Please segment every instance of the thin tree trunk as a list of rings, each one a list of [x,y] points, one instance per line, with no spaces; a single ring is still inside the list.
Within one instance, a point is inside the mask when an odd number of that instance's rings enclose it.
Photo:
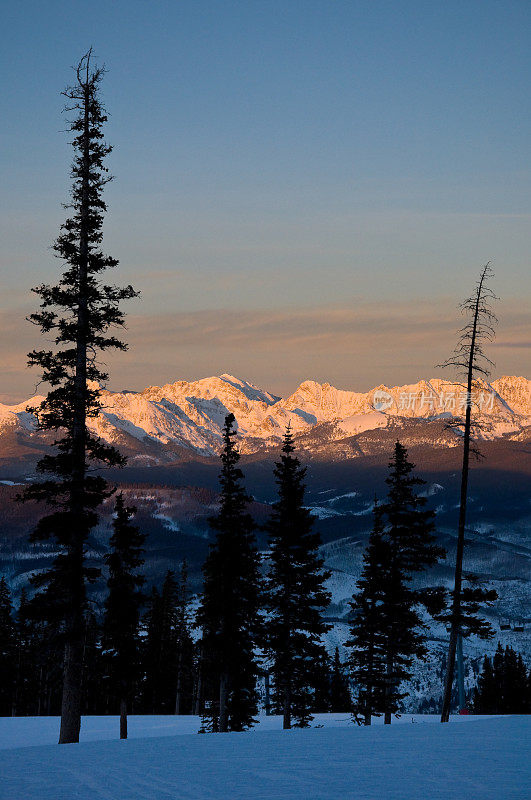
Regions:
[[[175,715],[181,715],[181,705],[182,683],[182,649],[180,648],[179,650],[177,672],[176,692],[175,707]]]
[[[470,432],[471,407],[468,403],[466,412],[461,489],[460,509],[458,531],[454,585],[452,604],[452,618],[449,645],[447,667],[441,716],[441,722],[449,722],[452,690],[455,666],[457,641],[459,633],[459,622],[461,611],[462,569],[464,546],[469,465]]]
[[[284,688],[283,693],[283,729],[291,729],[291,686],[289,682],[287,682]]]
[[[81,659],[82,645],[80,637],[71,637],[65,646],[61,716],[59,743],[71,743],[78,742],[81,722],[81,694],[80,690],[81,680]]]
[[[201,647],[200,649],[197,667],[197,671],[196,688],[193,713],[197,716],[201,715],[202,707],[202,684],[203,662],[203,648]]]
[[[391,656],[387,657],[386,672],[386,682],[384,696],[385,705],[384,712],[384,724],[391,724],[391,710],[389,707],[390,703],[391,689],[393,681],[393,660]]]
[[[196,693],[194,709],[194,713],[197,717],[201,714],[202,698],[202,681],[201,674],[198,675]]]
[[[365,708],[364,717],[364,726],[371,726],[372,716],[372,685],[367,687],[367,692]],[[372,681],[372,675],[371,678]]]
[[[270,675],[269,670],[266,670],[264,678],[265,698],[265,708],[266,716],[269,716],[271,713],[270,687]]]
[[[371,634],[368,651],[368,658],[370,666],[367,685],[366,688],[366,702],[364,718],[364,725],[369,726],[371,725],[373,705],[373,689],[374,671],[373,667],[374,661],[374,653],[373,634]]]
[[[460,496],[460,504],[454,585],[452,605],[452,616],[447,667],[441,716],[441,722],[449,722],[452,689],[455,665],[457,640],[460,630],[463,555],[464,549],[470,450],[471,416],[472,405],[471,399],[478,319],[485,271],[478,286],[470,348],[467,377],[467,390],[462,469]]]
[[[120,739],[127,739],[128,735],[127,707],[127,701],[125,697],[122,697],[120,701]]]
[[[219,732],[228,732],[228,705],[229,677],[226,672],[222,672],[220,678],[219,705],[220,705],[219,712]]]

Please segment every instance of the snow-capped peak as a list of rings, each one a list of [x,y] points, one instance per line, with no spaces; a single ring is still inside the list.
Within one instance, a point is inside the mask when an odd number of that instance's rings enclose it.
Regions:
[[[245,380],[225,373],[193,381],[181,380],[161,386],[151,386],[139,392],[124,392],[101,391],[101,413],[91,424],[99,435],[111,440],[121,433],[141,441],[183,446],[203,455],[214,454],[219,449],[224,418],[230,411],[236,417],[242,450],[250,452],[279,442],[288,423],[295,434],[309,432],[314,426],[324,423],[334,423],[338,438],[386,426],[389,420],[416,417],[437,419],[460,414],[463,409],[464,388],[459,384],[437,377],[402,386],[388,387],[382,384],[367,392],[360,392],[338,389],[328,384],[305,379],[288,398],[280,398]],[[475,411],[485,424],[486,436],[490,438],[522,431],[531,424],[531,381],[523,377],[502,377],[490,383],[480,381],[474,386],[473,398]],[[30,420],[25,408],[37,405],[41,397],[13,406],[0,405],[0,428],[15,424],[30,430]]]

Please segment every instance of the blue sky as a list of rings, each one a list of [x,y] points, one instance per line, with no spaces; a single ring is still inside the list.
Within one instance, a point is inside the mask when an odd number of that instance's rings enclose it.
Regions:
[[[411,381],[431,373],[453,344],[457,300],[470,289],[483,262],[494,261],[501,316],[497,357],[498,373],[529,372],[530,228],[530,4],[526,2],[301,2],[202,2],[96,2],[21,2],[2,9],[1,169],[2,241],[2,399],[22,398],[36,379],[24,369],[24,347],[37,335],[22,319],[31,307],[30,286],[53,279],[59,267],[48,250],[64,214],[71,154],[64,132],[60,91],[71,78],[70,68],[90,45],[109,70],[102,88],[110,116],[106,137],[116,147],[108,163],[116,179],[107,191],[106,249],[122,262],[116,279],[139,286],[144,301],[130,305],[130,355],[113,360],[111,384],[135,386],[228,371],[285,393],[307,376],[351,388]],[[371,334],[388,329],[389,318],[396,324],[374,357]],[[241,338],[230,321],[248,320]],[[307,322],[322,338],[308,337]]]

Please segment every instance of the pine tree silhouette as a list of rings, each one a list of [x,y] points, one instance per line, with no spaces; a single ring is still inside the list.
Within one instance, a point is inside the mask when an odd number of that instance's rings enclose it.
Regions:
[[[387,619],[384,613],[384,605],[388,588],[387,584],[391,563],[391,545],[384,535],[383,508],[375,501],[373,512],[373,525],[368,544],[363,556],[363,568],[351,604],[353,619],[350,630],[351,638],[345,643],[352,651],[349,662],[357,697],[354,710],[357,719],[360,714],[366,726],[371,724],[371,716],[384,708],[384,692],[387,680],[387,643],[389,632],[386,627]]]
[[[222,468],[220,475],[221,494],[219,511],[209,522],[216,534],[203,568],[204,584],[196,622],[202,630],[203,670],[211,672],[211,680],[219,689],[219,712],[211,697],[211,714],[219,717],[219,723],[213,722],[220,732],[244,730],[253,724],[257,708],[256,682],[259,671],[254,651],[259,637],[259,618],[260,588],[259,557],[256,549],[253,520],[247,510],[250,499],[243,488],[243,475],[238,465],[240,457],[235,442],[235,416],[229,413],[226,417],[223,432]]]
[[[352,705],[352,701],[349,687],[349,683],[345,668],[340,659],[339,648],[336,646],[334,654],[331,677],[330,694],[330,712],[342,713],[350,711]]]
[[[122,492],[116,497],[115,516],[113,522],[113,533],[110,540],[110,551],[104,558],[109,571],[109,576],[107,581],[108,593],[105,603],[105,611],[103,627],[103,644],[109,666],[111,681],[115,694],[119,700],[120,722],[120,739],[127,739],[127,715],[132,687],[138,674],[139,664],[139,648],[138,635],[140,608],[144,598],[141,588],[144,583],[144,577],[137,572],[144,562],[143,549],[145,537],[131,521],[137,509],[125,505]]]
[[[49,477],[28,487],[22,497],[46,502],[54,510],[41,519],[32,535],[32,541],[53,539],[59,553],[49,571],[38,576],[34,585],[48,585],[48,601],[55,603],[63,624],[64,655],[60,743],[78,742],[81,723],[83,642],[86,607],[86,583],[97,578],[98,570],[86,564],[86,542],[98,519],[97,508],[110,493],[104,477],[89,470],[89,464],[116,466],[125,463],[118,451],[91,433],[86,422],[99,411],[100,386],[108,377],[98,364],[97,354],[110,349],[125,350],[126,346],[109,330],[123,325],[123,315],[119,308],[119,301],[135,297],[132,287],[120,288],[105,284],[102,279],[104,271],[119,263],[101,251],[103,217],[106,209],[102,194],[109,177],[103,161],[112,149],[104,143],[102,129],[107,118],[99,97],[99,85],[104,73],[102,68],[92,69],[90,49],[76,68],[76,84],[63,91],[74,117],[69,123],[75,155],[72,167],[71,215],[62,226],[53,248],[57,257],[66,263],[66,269],[56,286],[42,285],[33,290],[40,298],[40,311],[29,317],[40,329],[44,339],[53,338],[55,348],[31,351],[28,363],[41,367],[43,381],[52,387],[43,403],[35,410],[39,429],[57,432],[56,451],[39,460],[37,471]]]
[[[16,678],[16,635],[10,589],[3,575],[0,579],[0,673],[1,677],[0,684],[0,716],[10,716],[12,712]]]
[[[321,538],[313,530],[314,518],[304,506],[304,478],[306,470],[301,467],[299,459],[293,455],[295,449],[292,435],[289,426],[284,437],[280,461],[276,463],[274,473],[278,489],[278,499],[274,505],[267,527],[270,543],[270,565],[266,586],[266,607],[268,614],[265,633],[265,648],[273,663],[272,672],[274,679],[274,699],[276,707],[283,716],[283,728],[290,728],[295,720],[295,727],[307,727],[311,719],[312,689],[318,679],[314,667],[327,657],[321,637],[329,628],[321,616],[330,602],[330,594],[324,587],[324,582],[330,575],[323,567],[323,559],[317,554]]]
[[[417,489],[426,483],[412,474],[415,465],[408,461],[406,448],[397,440],[392,460],[389,465],[390,473],[386,481],[389,488],[386,502],[382,508],[386,520],[385,537],[390,546],[390,561],[382,610],[385,619],[384,628],[386,632],[386,684],[384,692],[384,722],[390,725],[392,713],[397,710],[399,701],[406,695],[400,692],[400,684],[411,677],[411,666],[414,658],[426,658],[426,629],[419,612],[419,606],[423,604],[431,608],[435,605],[432,591],[413,590],[411,580],[414,574],[422,571],[436,563],[444,554],[444,550],[435,544],[433,512],[425,508],[426,498],[419,495]]]

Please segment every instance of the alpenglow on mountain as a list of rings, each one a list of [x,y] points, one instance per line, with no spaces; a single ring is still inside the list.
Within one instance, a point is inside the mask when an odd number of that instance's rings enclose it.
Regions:
[[[278,445],[288,423],[305,448],[311,450],[311,435],[334,441],[349,438],[366,431],[409,424],[414,420],[439,421],[461,414],[466,399],[462,385],[437,378],[391,388],[381,385],[367,392],[346,391],[310,380],[304,381],[290,397],[280,398],[248,382],[227,374],[190,382],[182,381],[149,387],[142,391],[102,392],[100,415],[89,423],[102,438],[126,446],[133,459],[163,461],[170,457],[213,456],[219,452],[224,418],[231,411],[236,417],[242,452],[250,454]],[[480,437],[484,439],[505,438],[527,440],[531,434],[531,381],[523,377],[502,377],[490,383],[479,382],[472,394],[476,417],[481,423]],[[6,444],[6,450],[16,457],[18,450],[33,449],[41,435],[35,431],[35,421],[26,409],[39,403],[42,398],[36,397],[18,405],[0,405],[0,437]],[[448,434],[448,445],[456,444],[458,432]]]

